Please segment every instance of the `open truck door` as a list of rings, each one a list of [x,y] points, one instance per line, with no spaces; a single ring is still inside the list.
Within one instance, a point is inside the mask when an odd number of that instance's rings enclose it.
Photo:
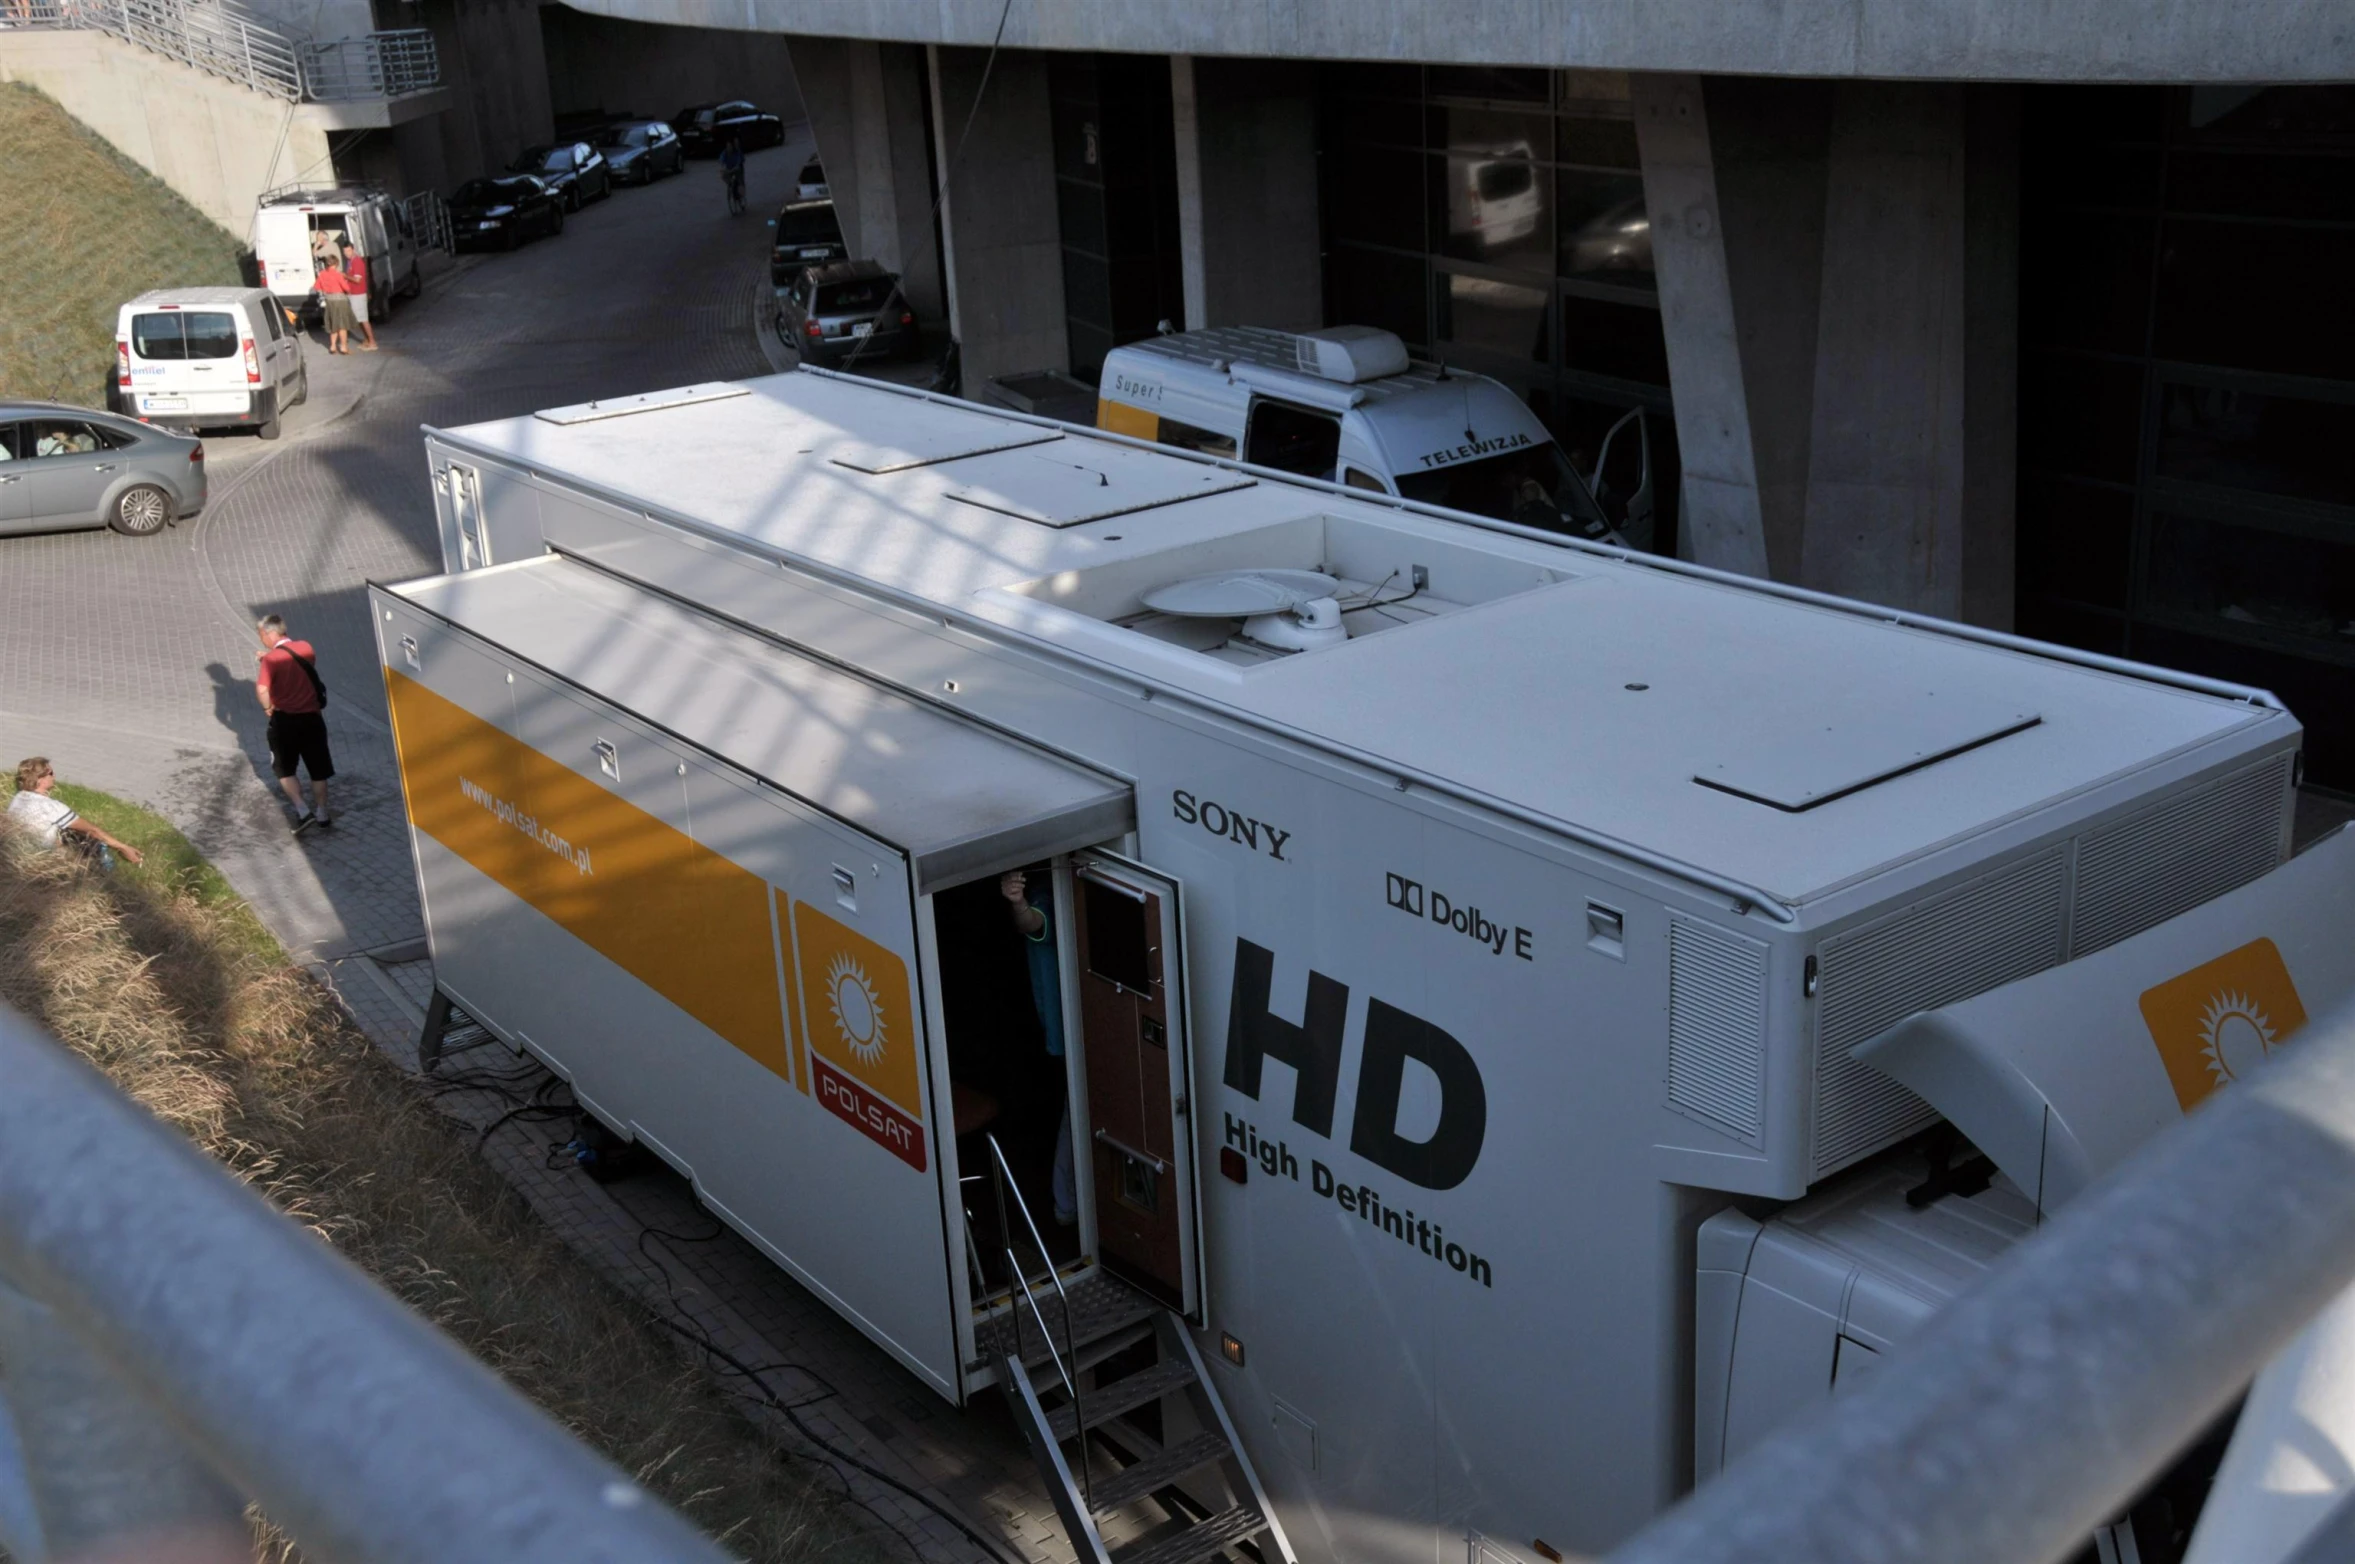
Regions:
[[[1081,856],[1074,865],[1079,993],[1087,1087],[1088,1127],[1100,1259],[1107,1268],[1197,1324],[1202,1317],[1200,1216],[1191,1119],[1193,1105],[1180,890],[1173,878],[1099,851]]]

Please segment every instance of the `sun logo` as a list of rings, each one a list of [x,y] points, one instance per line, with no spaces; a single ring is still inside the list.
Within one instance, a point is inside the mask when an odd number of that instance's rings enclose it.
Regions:
[[[827,974],[829,1004],[834,1024],[859,1064],[872,1067],[882,1058],[888,1036],[879,998],[863,966],[848,954],[837,953],[830,961]]]
[[[2245,993],[2227,990],[2216,993],[2203,1010],[2199,1024],[2202,1055],[2218,1086],[2235,1079],[2261,1062],[2277,1039],[2277,1031],[2266,1011]]]

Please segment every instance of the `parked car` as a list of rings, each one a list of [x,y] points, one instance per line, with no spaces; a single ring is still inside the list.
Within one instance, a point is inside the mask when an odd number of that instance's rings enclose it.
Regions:
[[[796,198],[804,200],[830,199],[830,189],[820,159],[813,158],[803,165],[797,177]]]
[[[614,183],[649,185],[654,179],[682,172],[686,152],[668,123],[657,120],[638,120],[619,123],[604,128],[596,138],[596,146],[608,164]]]
[[[687,155],[697,157],[717,156],[722,142],[734,138],[746,151],[781,145],[784,139],[781,119],[777,115],[761,111],[749,101],[735,100],[726,102],[691,106],[675,113],[669,122],[681,141]]]
[[[577,211],[588,201],[611,195],[612,175],[604,156],[585,140],[526,148],[510,165],[511,172],[537,178],[561,196],[568,210]]]
[[[835,208],[830,199],[788,202],[770,224],[776,231],[772,249],[771,269],[772,285],[781,289],[790,287],[809,267],[847,260],[848,255]]]
[[[0,534],[105,525],[129,535],[152,535],[176,520],[198,515],[206,503],[208,488],[201,441],[191,435],[91,409],[46,402],[0,400]]]
[[[804,361],[824,365],[838,364],[855,354],[863,361],[876,361],[913,352],[919,340],[914,316],[899,292],[897,275],[873,260],[857,260],[810,268],[778,297],[776,328],[782,341],[798,349]]]
[[[119,307],[116,340],[116,404],[122,411],[152,424],[183,429],[234,426],[255,427],[264,440],[279,437],[282,411],[307,399],[309,381],[300,337],[286,325],[281,306],[266,289],[210,286],[146,292]]]
[[[449,213],[455,245],[461,249],[488,246],[511,250],[527,238],[560,234],[564,228],[566,202],[541,179],[524,174],[472,179],[459,187],[449,200]]]
[[[370,284],[370,318],[380,322],[390,315],[392,298],[412,299],[423,290],[420,256],[429,241],[413,231],[411,215],[403,203],[378,188],[355,186],[313,189],[292,188],[265,193],[258,204],[250,235],[261,283],[298,315],[315,320],[321,311],[313,281],[317,268],[314,246],[318,233],[359,250],[366,260]]]

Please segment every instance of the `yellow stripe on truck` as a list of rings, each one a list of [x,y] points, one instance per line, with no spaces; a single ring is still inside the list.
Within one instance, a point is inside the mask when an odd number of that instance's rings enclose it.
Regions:
[[[1159,440],[1159,419],[1157,413],[1105,398],[1099,398],[1096,425],[1101,429],[1149,441]]]
[[[398,757],[412,822],[425,833],[778,1076],[794,1081],[767,882],[667,824],[394,669],[385,670]]]

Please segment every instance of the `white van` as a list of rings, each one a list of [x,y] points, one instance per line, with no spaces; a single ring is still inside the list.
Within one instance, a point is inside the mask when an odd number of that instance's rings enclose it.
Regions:
[[[369,316],[373,321],[387,318],[392,297],[413,298],[422,290],[421,242],[403,205],[390,194],[371,188],[293,189],[266,193],[256,211],[251,241],[263,282],[278,299],[307,317],[317,314],[315,236],[324,232],[340,244],[352,244],[366,260],[369,277]]]
[[[1649,437],[1641,410],[1632,410],[1610,427],[1590,471],[1580,473],[1529,407],[1507,387],[1485,376],[1411,359],[1401,339],[1389,332],[1359,325],[1301,333],[1253,327],[1224,327],[1170,334],[1116,348],[1107,355],[1100,384],[1097,426],[1109,431],[1494,519],[1648,551],[1653,547],[1654,500]]]
[[[121,411],[153,424],[184,429],[253,425],[263,439],[277,439],[283,410],[307,400],[308,378],[300,337],[288,327],[271,293],[259,288],[200,287],[146,292],[120,307],[116,339],[116,396]]]

